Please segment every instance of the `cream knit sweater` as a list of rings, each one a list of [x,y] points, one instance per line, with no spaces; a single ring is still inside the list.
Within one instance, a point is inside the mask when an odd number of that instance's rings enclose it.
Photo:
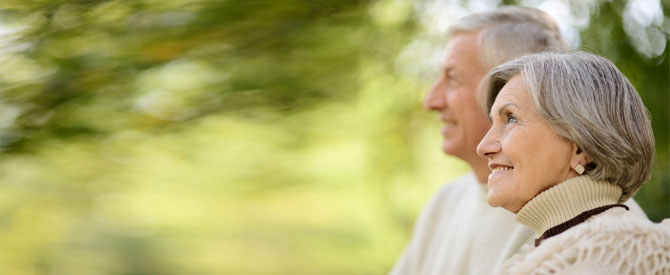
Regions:
[[[619,207],[615,207],[592,217],[562,233],[544,240],[538,247],[526,246],[521,253],[509,258],[498,270],[497,274],[670,274],[670,220],[666,219],[661,224],[655,224],[644,218]],[[620,187],[606,182],[592,180],[589,176],[579,176],[559,184],[539,194],[525,205],[516,215],[517,221],[534,229],[536,237],[541,236],[545,231],[570,219],[585,211],[609,204],[617,204],[622,192]]]
[[[518,252],[523,244],[532,242],[533,232],[529,228],[514,221],[514,214],[501,208],[494,208],[489,206],[486,200],[487,189],[485,185],[478,182],[474,174],[470,173],[452,183],[444,185],[425,207],[418,219],[411,240],[391,271],[390,275],[441,275],[445,274],[464,275],[472,274],[477,275],[489,275],[508,258]]]

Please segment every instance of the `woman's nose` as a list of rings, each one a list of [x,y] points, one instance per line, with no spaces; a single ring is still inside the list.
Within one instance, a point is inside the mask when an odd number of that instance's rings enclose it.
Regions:
[[[501,145],[493,127],[492,127],[480,142],[477,147],[477,154],[482,158],[488,158],[492,156],[501,152]]]

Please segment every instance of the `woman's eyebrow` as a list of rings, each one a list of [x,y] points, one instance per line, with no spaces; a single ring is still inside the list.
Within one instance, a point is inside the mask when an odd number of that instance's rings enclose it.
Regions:
[[[510,106],[514,106],[515,108],[520,109],[518,105],[517,105],[513,102],[509,102],[507,103],[506,103],[498,109],[498,115],[502,115],[506,108]],[[492,121],[492,117],[490,114],[489,116]]]

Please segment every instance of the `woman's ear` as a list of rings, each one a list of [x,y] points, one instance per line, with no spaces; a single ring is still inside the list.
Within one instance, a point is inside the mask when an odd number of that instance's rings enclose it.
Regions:
[[[578,174],[582,174],[584,171],[584,169],[591,161],[586,152],[575,143],[574,142],[572,143],[573,147],[572,154],[570,162],[571,168],[576,171],[577,171]]]

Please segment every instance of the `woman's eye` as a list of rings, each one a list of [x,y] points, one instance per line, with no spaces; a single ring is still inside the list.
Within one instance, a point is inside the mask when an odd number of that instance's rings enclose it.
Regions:
[[[512,114],[508,114],[507,117],[507,121],[508,125],[510,123],[517,123],[517,121],[516,117]]]

